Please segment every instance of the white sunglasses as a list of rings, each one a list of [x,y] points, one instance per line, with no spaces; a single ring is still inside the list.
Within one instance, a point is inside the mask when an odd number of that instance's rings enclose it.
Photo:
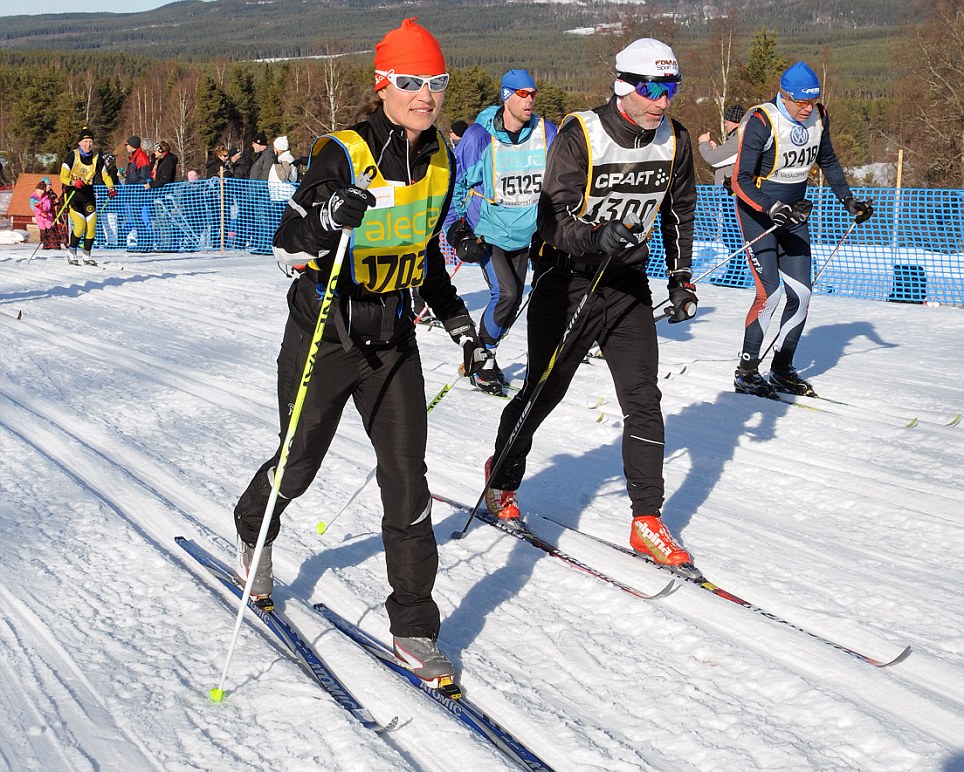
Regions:
[[[378,75],[382,76],[398,89],[408,92],[419,92],[427,83],[431,92],[441,92],[446,89],[450,78],[448,73],[427,77],[405,74],[399,74],[392,71],[376,71]]]

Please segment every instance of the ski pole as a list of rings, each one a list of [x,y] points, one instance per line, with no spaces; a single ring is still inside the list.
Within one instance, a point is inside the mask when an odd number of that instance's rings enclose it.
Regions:
[[[760,240],[767,235],[774,232],[779,226],[775,224],[752,239],[744,243],[742,246],[709,269],[705,271],[696,278],[692,280],[694,284],[698,283],[722,266]]]
[[[52,222],[52,228],[57,224],[60,218],[76,191],[76,187],[69,194]],[[40,241],[25,264],[28,264],[34,257],[39,250],[42,244],[42,240]]]
[[[317,529],[318,533],[323,535],[336,520],[341,516],[368,485],[375,476],[377,469],[377,463],[371,469],[362,483],[352,494],[341,508],[327,523],[322,521],[317,524]],[[461,369],[456,372],[456,375],[448,382],[428,404],[425,412],[429,415],[434,408],[450,391],[462,376]]]
[[[813,284],[820,275],[827,267],[857,224],[855,219],[850,225],[836,245],[831,254],[815,275],[811,283]],[[773,339],[763,353],[759,358],[761,362],[774,346],[780,335],[778,331],[777,336]]]
[[[692,279],[692,284],[697,284],[719,268],[760,240],[765,236],[775,231],[780,226],[774,225],[768,229],[752,239],[744,243],[741,247],[707,270],[694,279]],[[672,315],[672,311],[668,310],[656,318],[657,322]],[[669,298],[656,305],[653,310],[655,311],[668,303]]]
[[[244,613],[249,601],[252,587],[267,536],[275,505],[277,501],[289,453],[300,418],[316,359],[333,301],[342,266],[352,235],[352,227],[343,227],[329,278],[320,306],[317,322],[307,355],[303,373],[298,389],[275,471],[272,488],[266,507],[241,600],[223,670],[218,685],[209,693],[213,701],[220,702],[224,695],[223,688],[232,657],[237,644]],[[367,189],[377,172],[374,167],[368,167],[355,184],[358,188]]]
[[[531,410],[561,355],[571,332],[597,287],[613,256],[607,254],[592,278],[589,286],[579,302],[566,328],[547,365],[524,408],[502,451],[494,462],[487,477],[482,491],[475,505],[471,510],[464,526],[460,531],[453,532],[452,538],[461,540],[465,536],[477,512],[483,501],[492,481],[501,469]],[[634,213],[626,218],[625,225],[630,227],[639,223],[639,219]]]

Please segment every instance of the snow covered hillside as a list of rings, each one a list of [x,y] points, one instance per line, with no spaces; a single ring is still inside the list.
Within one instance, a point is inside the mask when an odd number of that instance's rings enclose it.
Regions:
[[[750,292],[701,284],[699,313],[693,323],[661,327],[661,384],[667,428],[665,517],[711,582],[818,636],[887,661],[911,644],[906,661],[879,670],[812,637],[687,584],[655,602],[632,597],[482,523],[461,540],[450,539],[466,515],[438,502],[433,509],[442,562],[435,595],[443,611],[441,645],[461,669],[466,693],[550,765],[560,770],[963,770],[964,759],[964,425],[946,426],[964,407],[963,310],[816,296],[797,364],[821,395],[847,403],[819,402],[814,410],[733,394],[730,384]],[[318,481],[290,508],[274,551],[278,606],[380,721],[398,717],[397,729],[382,737],[361,726],[312,681],[253,615],[248,615],[220,705],[207,697],[221,673],[237,606],[173,541],[180,534],[227,558],[231,551],[235,499],[276,442],[274,367],[284,322],[287,280],[268,257],[208,254],[100,255],[104,267],[70,267],[63,256],[43,253],[26,266],[32,245],[0,247],[0,744],[0,769],[68,770],[485,770],[514,768],[505,757],[357,647],[310,607],[320,600],[379,638],[388,639],[378,492],[371,485],[339,519],[330,522],[375,461],[357,416],[349,409]],[[620,457],[621,418],[604,361],[582,366],[566,400],[539,431],[520,498],[533,529],[579,559],[646,593],[663,586],[666,574],[541,517],[626,545],[630,519]],[[437,493],[474,504],[503,403],[460,382],[430,414],[429,479]],[[429,398],[455,375],[459,352],[443,330],[418,329]],[[500,364],[515,381],[525,373],[524,319],[499,351]],[[476,317],[487,292],[478,270],[466,265],[454,279]]]

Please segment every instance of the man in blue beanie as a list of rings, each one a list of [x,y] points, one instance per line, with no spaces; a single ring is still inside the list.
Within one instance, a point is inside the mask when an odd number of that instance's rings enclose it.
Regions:
[[[502,77],[500,88],[501,104],[484,109],[465,132],[456,149],[458,169],[452,204],[446,224],[448,240],[461,260],[479,264],[490,289],[490,298],[479,323],[479,334],[487,348],[494,351],[518,311],[527,273],[530,241],[536,229],[536,214],[548,148],[556,134],[556,125],[533,112],[538,87],[525,69],[511,69]],[[508,385],[493,355],[480,372],[471,377],[474,386],[484,392],[504,396]]]
[[[871,203],[854,198],[831,142],[828,112],[820,102],[821,88],[817,74],[803,62],[796,62],[781,75],[779,92],[772,101],[752,107],[743,124],[732,183],[742,235],[749,242],[776,225],[776,230],[760,239],[747,252],[757,291],[747,318],[740,360],[734,376],[735,391],[775,399],[777,392],[815,396],[812,386],[798,375],[792,361],[806,322],[812,287],[810,236],[807,221],[813,204],[806,197],[808,180],[813,166],[820,167],[835,195],[858,224],[868,220],[873,214]],[[787,298],[767,379],[758,372],[761,347],[771,318],[780,299],[781,277]]]

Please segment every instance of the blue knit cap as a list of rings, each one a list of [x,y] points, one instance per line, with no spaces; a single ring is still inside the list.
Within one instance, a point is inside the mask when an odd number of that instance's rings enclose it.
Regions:
[[[820,83],[817,75],[809,66],[802,61],[798,61],[787,69],[781,76],[780,88],[792,98],[798,100],[805,100],[816,99],[820,97]]]
[[[536,89],[537,87],[535,82],[529,73],[523,69],[513,69],[506,72],[501,81],[501,96],[503,103],[517,89]]]

